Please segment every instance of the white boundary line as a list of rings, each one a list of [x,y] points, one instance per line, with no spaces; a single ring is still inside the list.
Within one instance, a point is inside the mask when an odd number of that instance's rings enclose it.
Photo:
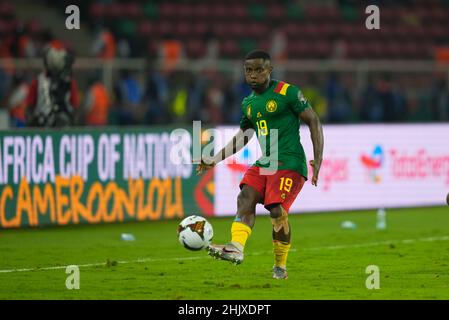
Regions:
[[[414,239],[392,240],[387,240],[383,241],[349,245],[340,245],[317,247],[305,248],[299,249],[302,251],[334,250],[356,248],[395,244],[411,244],[419,242],[449,241],[449,236],[443,236],[439,237],[431,237]],[[204,259],[208,256],[196,257],[164,258],[146,258],[124,261],[115,261],[119,264],[146,263],[144,262],[172,261],[180,261]],[[69,266],[49,266],[51,267],[33,268],[5,269],[0,270],[0,273],[27,272],[39,271],[54,270],[65,269]],[[106,261],[101,263],[78,264],[77,267],[86,267],[107,266]],[[263,254],[267,252],[256,252],[247,255],[253,256]],[[292,249],[293,252],[298,251],[297,249]]]

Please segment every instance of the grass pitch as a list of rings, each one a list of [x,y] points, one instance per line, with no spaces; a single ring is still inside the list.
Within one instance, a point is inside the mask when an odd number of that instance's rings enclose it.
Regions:
[[[205,251],[191,252],[183,248],[177,241],[176,228],[179,221],[169,221],[37,229],[0,231],[0,299],[205,299],[209,300],[232,299],[449,299],[449,207],[387,210],[387,230],[376,230],[376,212],[369,211],[290,216],[292,231],[292,248],[288,262],[289,280],[275,280],[271,278],[272,257],[271,224],[268,216],[257,216],[255,227],[246,247],[246,257],[242,265],[234,266],[228,262],[211,259]],[[209,219],[214,228],[214,243],[229,241],[232,217]],[[80,269],[80,290],[66,289],[66,265],[78,265]],[[380,271],[380,289],[367,290],[365,284],[368,275],[365,268],[370,265],[377,265]],[[357,229],[343,229],[339,226],[345,219],[357,223]],[[122,241],[119,236],[124,232],[134,234],[136,241]]]

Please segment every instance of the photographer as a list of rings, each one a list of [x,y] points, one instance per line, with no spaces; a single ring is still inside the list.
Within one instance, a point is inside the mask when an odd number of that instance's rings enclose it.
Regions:
[[[27,99],[26,118],[26,122],[27,126],[40,127],[65,127],[74,125],[76,116],[75,112],[79,104],[79,98],[76,83],[72,76],[72,68],[74,60],[73,55],[61,46],[51,45],[46,48],[44,55],[44,72],[40,73],[32,82]]]

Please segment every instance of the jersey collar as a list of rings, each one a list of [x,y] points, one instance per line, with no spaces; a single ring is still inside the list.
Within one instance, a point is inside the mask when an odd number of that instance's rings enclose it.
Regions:
[[[262,95],[273,88],[273,86],[275,86],[278,81],[273,79],[269,81],[271,82],[270,83],[269,85],[263,92],[259,93],[258,93],[254,91],[253,90],[251,95],[252,97],[254,96],[258,96]]]

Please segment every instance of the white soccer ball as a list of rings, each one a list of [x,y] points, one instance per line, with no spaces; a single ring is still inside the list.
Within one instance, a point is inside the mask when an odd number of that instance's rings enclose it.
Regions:
[[[200,216],[192,215],[193,216],[186,217],[178,226],[177,232],[179,241],[185,248],[193,251],[197,251],[205,248],[211,243],[213,236],[213,230],[212,226],[204,217]]]

